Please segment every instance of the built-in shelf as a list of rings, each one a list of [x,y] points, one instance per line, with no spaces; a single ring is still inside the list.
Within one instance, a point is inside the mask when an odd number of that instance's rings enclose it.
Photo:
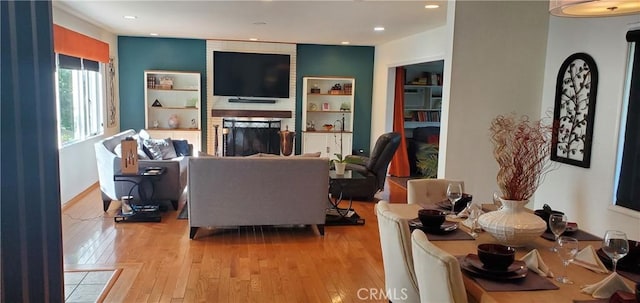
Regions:
[[[327,111],[317,110],[309,110],[306,112],[311,113],[339,113],[350,114],[351,112],[352,111],[337,110],[339,111],[325,110]]]
[[[332,93],[334,94],[328,93],[309,93],[308,96],[350,96],[353,94],[337,93]]]
[[[349,134],[353,132],[351,131],[346,131],[346,130],[342,132],[341,131],[337,131],[317,130],[313,131],[309,130],[306,130],[302,132],[309,133],[325,133],[340,134],[340,133]]]
[[[181,106],[183,107],[177,106],[179,107],[173,106],[150,106],[150,108],[155,109],[185,109],[196,110],[199,108],[195,107],[189,107]]]
[[[154,91],[190,91],[197,92],[200,90],[198,89],[190,89],[176,88],[172,89],[156,88],[149,88],[148,86],[147,90]]]

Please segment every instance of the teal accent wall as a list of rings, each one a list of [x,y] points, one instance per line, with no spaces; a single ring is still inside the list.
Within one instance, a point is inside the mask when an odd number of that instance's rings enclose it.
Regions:
[[[340,46],[301,44],[297,46],[296,105],[296,134],[296,152],[301,153],[301,133],[304,125],[301,125],[302,109],[303,84],[302,79],[306,76],[332,76],[355,77],[355,84],[353,149],[357,151],[361,149],[368,155],[370,148],[372,95],[374,56],[375,47],[363,46]]]
[[[201,103],[200,108],[206,109],[206,40],[194,39],[153,38],[118,36],[118,58],[120,110],[120,126],[121,130],[132,129],[138,130],[144,128],[144,89],[145,83],[144,70],[162,70],[189,71],[201,73]],[[201,146],[206,150],[206,123],[207,115],[206,110],[201,110],[202,131]]]

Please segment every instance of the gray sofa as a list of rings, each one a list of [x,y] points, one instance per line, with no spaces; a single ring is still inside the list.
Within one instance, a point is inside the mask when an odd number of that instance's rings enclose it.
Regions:
[[[133,183],[120,181],[114,182],[114,175],[120,171],[121,159],[114,151],[115,147],[123,140],[127,137],[136,135],[135,131],[131,129],[119,133],[95,143],[95,148],[99,181],[102,196],[104,212],[107,210],[112,200],[120,200],[122,196],[128,195]],[[155,184],[155,189],[153,197],[156,200],[170,200],[173,206],[177,211],[179,199],[183,192],[187,184],[187,175],[188,157],[183,156],[168,160],[139,160],[138,164],[140,168],[151,167],[166,167],[166,172]],[[135,189],[131,192],[135,199],[139,198],[138,191]]]
[[[190,157],[189,162],[188,180],[189,186],[187,203],[190,228],[190,238],[193,239],[199,227],[247,226],[256,225],[317,225],[319,233],[323,235],[328,196],[329,164],[328,159],[313,157]]]

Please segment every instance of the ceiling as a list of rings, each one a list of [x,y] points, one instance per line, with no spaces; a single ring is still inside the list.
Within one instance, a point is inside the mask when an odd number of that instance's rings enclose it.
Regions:
[[[264,42],[279,42],[338,45],[347,40],[351,45],[377,45],[442,26],[446,23],[447,1],[365,1],[361,0],[347,1],[215,1],[108,1],[53,0],[54,6],[118,35],[129,36],[144,36],[149,37],[151,33],[157,33],[159,37],[229,40],[247,40],[254,38]],[[432,9],[424,8],[426,4],[438,4],[440,8]],[[386,29],[380,32],[374,31],[375,26],[382,26]],[[136,16],[136,19],[125,19],[124,16]]]

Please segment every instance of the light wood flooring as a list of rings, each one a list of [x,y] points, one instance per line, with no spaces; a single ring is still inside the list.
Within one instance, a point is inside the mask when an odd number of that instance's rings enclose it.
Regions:
[[[62,217],[64,258],[65,270],[121,269],[121,273],[104,302],[358,302],[387,302],[385,298],[368,296],[370,289],[384,290],[384,279],[377,223],[374,208],[375,202],[354,202],[354,210],[367,221],[364,226],[326,226],[324,238],[311,228],[244,227],[228,230],[200,230],[196,240],[189,240],[188,220],[176,220],[178,211],[171,210],[164,212],[161,223],[114,223],[112,216],[120,203],[113,202],[109,211],[103,214],[99,190],[96,186],[64,209]]]

